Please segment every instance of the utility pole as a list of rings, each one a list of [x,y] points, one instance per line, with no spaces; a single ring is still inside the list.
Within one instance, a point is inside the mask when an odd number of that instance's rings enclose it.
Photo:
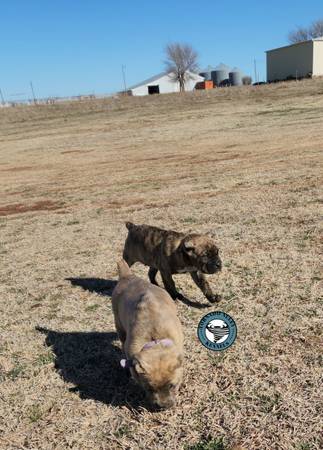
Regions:
[[[257,63],[255,58],[254,61],[254,68],[255,82],[258,82],[257,67]]]
[[[33,97],[34,104],[37,104],[37,101],[35,95],[32,81],[30,81],[30,84]]]
[[[2,103],[2,105],[5,105],[5,102],[3,94],[1,88],[0,90],[0,95]]]
[[[123,79],[124,87],[124,91],[125,95],[127,94],[126,79],[125,74],[125,70],[126,66],[124,65],[121,66],[122,70]]]

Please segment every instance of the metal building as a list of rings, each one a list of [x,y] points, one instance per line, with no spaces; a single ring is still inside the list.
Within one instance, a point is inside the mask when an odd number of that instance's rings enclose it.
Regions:
[[[172,93],[180,91],[179,83],[173,81],[171,74],[166,72],[163,72],[140,83],[129,88],[129,91],[135,96],[140,96],[144,95],[153,94]],[[195,87],[196,83],[204,81],[204,77],[194,73],[188,72],[187,75],[187,80],[185,84],[185,91],[192,91]]]
[[[267,81],[269,82],[289,79],[290,78],[296,79],[311,76],[323,76],[323,37],[321,37],[270,50],[266,51],[267,59]]]

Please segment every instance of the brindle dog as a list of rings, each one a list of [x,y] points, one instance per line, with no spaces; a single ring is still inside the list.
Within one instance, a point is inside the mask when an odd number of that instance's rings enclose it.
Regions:
[[[219,251],[214,241],[206,235],[196,234],[187,234],[145,225],[136,225],[127,221],[126,226],[129,231],[125,244],[123,255],[124,260],[131,266],[138,261],[150,267],[148,274],[151,282],[157,286],[156,275],[159,269],[164,285],[164,286],[173,299],[180,298],[184,298],[176,289],[172,274],[176,274],[189,272],[193,280],[203,293],[212,304],[221,298],[212,292],[211,288],[204,275],[205,274],[213,274],[221,270],[222,266],[221,260],[219,256]]]

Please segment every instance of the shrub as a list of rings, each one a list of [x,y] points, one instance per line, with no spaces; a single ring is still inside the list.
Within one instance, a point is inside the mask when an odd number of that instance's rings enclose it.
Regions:
[[[249,76],[244,76],[242,79],[243,86],[244,85],[251,85],[252,81],[252,78]]]

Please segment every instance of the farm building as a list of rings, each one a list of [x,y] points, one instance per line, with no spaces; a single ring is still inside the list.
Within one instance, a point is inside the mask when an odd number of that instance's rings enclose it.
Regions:
[[[180,90],[178,82],[174,82],[172,78],[170,73],[163,72],[139,83],[129,88],[129,91],[135,96],[139,96],[151,94],[158,94],[179,92]],[[204,81],[203,77],[199,75],[194,73],[188,72],[189,76],[185,85],[185,91],[192,91],[195,87],[196,83]]]
[[[282,80],[285,80],[289,78],[301,78],[311,76],[323,76],[323,37],[313,39],[274,49],[267,51],[267,82]]]

